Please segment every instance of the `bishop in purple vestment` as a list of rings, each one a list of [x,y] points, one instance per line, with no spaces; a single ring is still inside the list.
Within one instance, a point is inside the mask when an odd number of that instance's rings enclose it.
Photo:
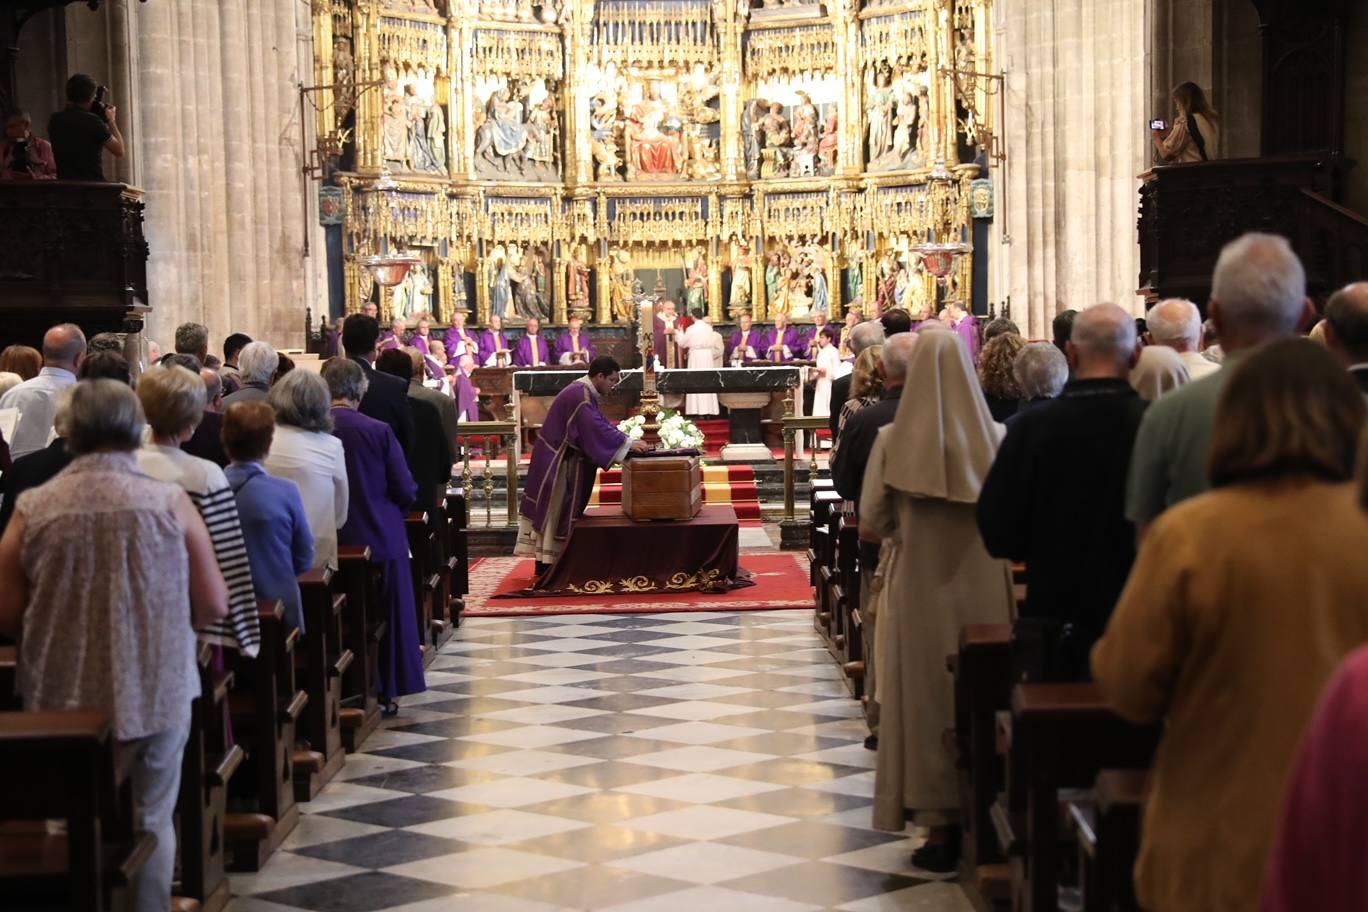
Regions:
[[[586,365],[594,359],[596,351],[590,338],[582,332],[583,320],[579,316],[571,315],[569,319],[569,330],[558,339],[555,348],[555,362],[562,364],[582,363]]]
[[[382,352],[386,350],[402,348],[405,344],[406,337],[405,321],[401,318],[395,318],[392,322],[390,328],[383,332],[377,345],[377,351]]]
[[[540,573],[559,556],[575,522],[588,505],[597,468],[607,468],[622,460],[629,451],[645,451],[647,445],[624,434],[605,418],[600,410],[599,397],[617,384],[620,370],[615,360],[605,355],[593,360],[586,375],[567,386],[553,400],[534,447],[522,497],[515,555],[535,557]]]
[[[786,362],[803,356],[805,350],[797,328],[787,325],[787,314],[779,313],[775,315],[775,327],[766,337],[762,358],[774,362]]]
[[[381,570],[380,608],[387,621],[387,635],[380,645],[377,691],[388,715],[398,710],[393,698],[426,690],[403,510],[416,498],[417,488],[393,431],[387,424],[356,412],[364,387],[364,373],[353,360],[335,359],[324,366],[323,375],[333,397],[334,436],[342,441],[351,505],[346,522],[338,531],[339,544],[369,546],[372,560]]]
[[[972,314],[967,312],[957,304],[952,302],[946,306],[940,315],[941,320],[958,334],[966,346],[972,362],[977,366],[981,345],[977,318]]]
[[[739,328],[730,338],[727,353],[727,363],[738,367],[745,362],[759,359],[765,346],[765,334],[753,328],[752,316],[748,313],[743,313],[739,318]]]
[[[526,333],[519,341],[514,353],[513,362],[516,366],[523,367],[543,366],[549,363],[550,357],[546,342],[540,335],[540,320],[535,317],[529,317],[526,324]]]
[[[454,377],[454,394],[457,401],[457,408],[461,421],[479,421],[478,389],[473,384],[470,375],[475,365],[474,360],[471,356],[467,355],[461,358],[459,366]]]

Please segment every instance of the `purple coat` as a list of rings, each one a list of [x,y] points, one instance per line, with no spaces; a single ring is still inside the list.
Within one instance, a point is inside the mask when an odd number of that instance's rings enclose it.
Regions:
[[[607,468],[625,456],[629,439],[605,418],[600,410],[597,391],[586,381],[576,381],[565,388],[553,400],[533,450],[520,509],[521,515],[531,520],[538,531],[543,531],[557,476],[564,471],[568,473],[555,537],[567,537],[574,521],[583,514],[591,495],[597,468]]]
[[[480,352],[478,360],[479,366],[483,366],[490,355],[496,351],[496,334],[491,330],[484,330],[479,337]],[[506,334],[501,332],[497,334],[498,349],[509,350]]]
[[[476,421],[480,420],[478,397],[473,384],[468,376],[458,370],[455,376],[455,387],[458,412],[465,415],[464,421]]]
[[[568,331],[559,337],[556,343],[554,353],[554,360],[557,364],[565,354],[572,354],[575,350],[576,339]],[[571,360],[582,360],[587,363],[593,360],[596,355],[596,349],[587,333],[581,332],[578,336],[579,358]]]
[[[550,348],[545,339],[539,334],[535,337],[525,335],[520,339],[514,352],[513,359],[514,366],[529,367],[549,364],[552,360]],[[536,341],[536,352],[534,357],[533,342],[534,337]]]
[[[460,356],[467,353],[466,342],[474,346],[474,351],[470,353],[477,359],[477,365],[482,360],[480,356],[481,344],[477,333],[463,326],[459,331],[456,327],[451,327],[445,333],[445,344],[449,361],[454,364],[458,363]]]
[[[760,354],[763,359],[774,361],[787,361],[802,357],[805,351],[801,337],[796,327],[787,326],[781,334],[777,330],[772,330],[765,336],[764,349]],[[782,351],[772,352],[773,347],[777,344],[789,347],[789,352],[786,356]]]
[[[753,328],[746,333],[745,345],[752,350],[753,354],[743,354],[743,360],[753,360],[761,357],[765,346],[766,335],[763,331]],[[729,364],[736,349],[743,344],[742,331],[738,329],[738,331],[732,334],[727,347],[726,359]]]
[[[376,563],[408,556],[408,542],[404,522],[404,510],[415,500],[417,488],[395,435],[388,425],[340,405],[332,409],[335,427],[332,434],[343,442],[351,505],[346,523],[337,531],[340,545],[368,545]]]

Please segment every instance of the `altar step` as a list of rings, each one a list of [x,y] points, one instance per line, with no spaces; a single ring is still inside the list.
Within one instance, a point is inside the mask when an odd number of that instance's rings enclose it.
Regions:
[[[753,469],[748,466],[709,465],[703,467],[703,484],[704,502],[711,504],[731,504],[740,521],[758,521],[762,518],[758,483]],[[613,505],[622,503],[622,474],[620,469],[600,470],[590,500],[591,505]]]
[[[722,447],[729,442],[730,423],[728,419],[695,419],[695,424],[704,435],[704,448],[709,455],[715,455],[719,453]]]

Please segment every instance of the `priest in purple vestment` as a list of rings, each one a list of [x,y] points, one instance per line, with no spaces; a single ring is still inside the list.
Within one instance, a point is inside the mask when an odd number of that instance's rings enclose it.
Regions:
[[[475,367],[475,361],[473,357],[467,354],[462,356],[454,376],[454,383],[453,387],[460,421],[478,421],[480,417],[478,399],[479,390],[473,383],[470,376]]]
[[[549,364],[550,356],[546,342],[540,335],[540,320],[535,317],[529,317],[526,322],[526,331],[524,336],[520,339],[514,352],[513,361],[514,365],[521,367],[534,367]]]
[[[462,355],[469,354],[478,361],[480,352],[480,342],[477,334],[466,326],[468,310],[461,304],[453,314],[452,325],[447,331],[445,337],[446,348],[449,359],[454,363],[458,362]]]
[[[555,361],[560,364],[587,364],[595,358],[596,350],[588,335],[582,332],[583,321],[581,317],[572,314],[569,318],[569,330],[557,340],[555,348]]]
[[[738,323],[739,328],[730,338],[727,351],[727,363],[732,366],[741,366],[747,361],[758,360],[765,345],[765,334],[753,328],[753,320],[750,313],[746,312],[740,315]]]
[[[682,367],[678,346],[675,337],[675,329],[685,329],[693,322],[687,318],[682,319],[677,316],[675,303],[667,298],[659,302],[653,317],[653,341],[658,369],[670,369]]]
[[[602,415],[598,398],[618,384],[620,367],[611,356],[600,356],[591,363],[585,376],[568,385],[553,399],[534,447],[521,503],[518,534],[514,555],[534,557],[540,578],[561,553],[573,525],[583,513],[590,499],[597,468],[608,468],[622,460],[629,451],[645,452],[649,446],[622,433]]]
[[[354,360],[331,359],[321,370],[333,400],[334,436],[342,441],[351,504],[345,524],[337,530],[340,545],[364,545],[370,548],[371,560],[381,571],[379,609],[388,624],[385,637],[380,644],[377,693],[385,715],[397,714],[396,697],[426,690],[420,634],[418,630],[404,510],[415,500],[417,488],[393,429],[356,411],[367,385],[366,375]]]
[[[377,352],[401,348],[406,344],[406,324],[403,318],[396,317],[391,323],[390,328],[383,332],[377,345]]]
[[[762,354],[763,358],[772,362],[787,362],[803,356],[804,350],[800,334],[796,328],[788,325],[788,316],[782,312],[774,315],[775,327],[765,338],[765,350]]]
[[[503,331],[503,320],[498,314],[490,314],[488,329],[480,334],[479,364],[487,367],[508,366],[511,362],[512,353],[509,349],[507,337]]]
[[[949,302],[939,314],[939,319],[958,334],[966,346],[972,362],[977,366],[981,345],[977,318],[972,314],[965,311],[958,303]]]

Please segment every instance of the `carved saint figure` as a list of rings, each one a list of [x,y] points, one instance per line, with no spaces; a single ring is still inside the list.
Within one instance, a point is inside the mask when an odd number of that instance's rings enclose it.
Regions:
[[[570,259],[567,264],[567,277],[566,288],[567,302],[570,313],[587,310],[589,306],[589,289],[590,271],[585,261],[586,253],[582,245],[573,251]]]
[[[661,94],[661,87],[658,81],[653,80],[648,83],[643,97],[632,109],[629,120],[628,159],[629,178],[639,174],[678,174],[680,170],[680,158],[677,135],[667,135],[662,128],[670,114],[669,109]]]
[[[892,122],[894,111],[894,93],[891,87],[892,77],[892,68],[885,64],[876,71],[867,111],[868,162],[873,163],[892,147]]]
[[[765,99],[756,98],[748,102],[744,108],[741,127],[747,176],[752,180],[760,178],[762,133],[760,123],[770,107]]]
[[[709,276],[707,259],[705,249],[698,245],[685,259],[685,308],[687,316],[698,317],[707,312],[707,289]]]
[[[508,315],[508,310],[512,297],[512,273],[508,259],[508,254],[502,245],[497,245],[490,258],[487,269],[491,314],[502,319]]]
[[[636,316],[636,279],[632,269],[627,251],[619,249],[612,252],[610,259],[611,277],[611,300],[614,316],[618,321],[631,322]]]
[[[817,156],[818,167],[824,171],[834,171],[837,165],[839,134],[838,114],[833,107],[826,120],[819,143]]]
[[[752,265],[752,257],[749,251],[734,244],[733,259],[733,266],[728,307],[730,315],[734,317],[750,309],[752,291],[751,287],[752,279],[751,271]]]

